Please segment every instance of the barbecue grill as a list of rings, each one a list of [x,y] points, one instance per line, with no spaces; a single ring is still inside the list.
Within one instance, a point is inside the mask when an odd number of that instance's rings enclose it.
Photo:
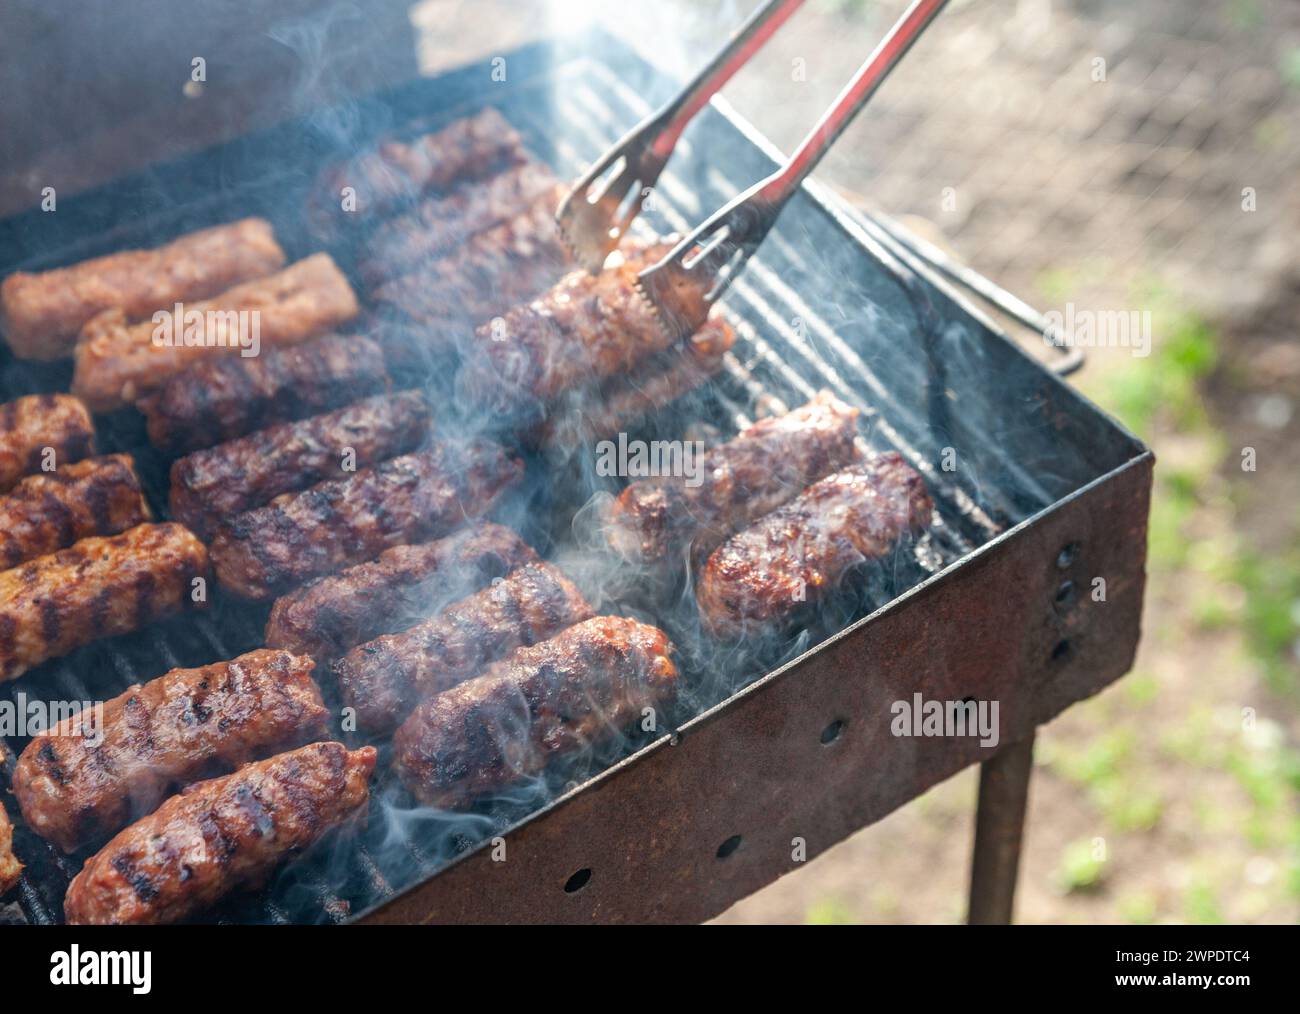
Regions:
[[[752,656],[706,651],[683,609],[657,617],[683,650],[687,696],[666,728],[594,751],[529,791],[493,797],[466,815],[414,810],[384,778],[376,784],[373,819],[360,839],[341,840],[284,869],[264,891],[237,896],[206,916],[223,922],[700,921],[794,868],[795,838],[810,858],[970,764],[984,762],[972,918],[1007,918],[1034,728],[1123,675],[1139,638],[1152,453],[1019,347],[944,278],[898,227],[854,212],[813,183],[797,195],[723,302],[739,338],[717,382],[643,428],[660,439],[703,426],[725,438],[777,402],[793,407],[824,386],[862,411],[865,439],[875,450],[896,449],[923,475],[936,503],[936,525],[923,542],[870,577],[852,607],[773,652]],[[677,87],[613,37],[594,31],[508,53],[509,79],[491,84],[491,64],[475,65],[361,100],[348,116],[312,116],[231,142],[61,202],[57,216],[33,211],[0,223],[0,273],[50,268],[126,247],[154,245],[184,231],[255,214],[269,218],[292,260],[322,248],[299,213],[317,167],[386,136],[411,136],[494,104],[561,176],[570,178]],[[100,701],[175,667],[229,658],[260,645],[266,611],[216,595],[211,609],[84,649],[0,687],[0,694]],[[661,231],[684,231],[779,163],[777,153],[722,101],[715,101],[689,128],[642,219]],[[902,738],[889,734],[890,704],[919,692],[933,700],[999,700],[999,749],[981,748],[976,739]],[[16,850],[27,866],[16,897],[34,924],[60,921],[63,894],[82,857],[65,858],[29,831],[12,805]],[[523,532],[541,551],[568,552],[573,535],[563,467],[539,457],[529,462],[535,519]],[[149,445],[139,417],[125,412],[99,422],[103,450],[133,453],[155,514],[166,518],[167,460]],[[0,398],[68,388],[70,367],[17,361],[0,359]],[[5,791],[24,740],[6,741]],[[1088,594],[1097,577],[1105,579],[1105,601]],[[346,269],[349,250],[330,247]]]

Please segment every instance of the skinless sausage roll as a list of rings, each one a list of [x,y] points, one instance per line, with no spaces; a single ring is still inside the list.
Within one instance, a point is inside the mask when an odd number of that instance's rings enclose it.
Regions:
[[[68,547],[83,537],[117,534],[149,520],[150,513],[131,459],[127,454],[84,459],[49,473],[38,473],[20,481],[12,490],[0,497],[0,569],[8,569],[26,561]]]
[[[0,327],[16,357],[48,361],[72,354],[81,328],[100,312],[119,308],[129,321],[148,319],[155,310],[170,308],[174,303],[205,299],[241,283],[272,273],[283,267],[285,256],[275,239],[270,223],[257,217],[192,232],[155,249],[122,251],[62,268],[37,273],[17,272],[0,283]]]
[[[150,814],[117,835],[92,857],[70,884],[63,907],[69,924],[157,924],[179,921],[201,912],[235,889],[262,884],[287,858],[308,848],[336,830],[365,820],[369,799],[369,780],[377,758],[373,746],[351,751],[338,742],[320,742],[243,766],[231,775],[192,784]]]
[[[298,262],[276,274],[240,285],[208,300],[183,305],[183,320],[172,319],[169,331],[151,319],[133,325],[120,309],[105,311],[86,324],[76,349],[72,389],[94,412],[107,412],[128,405],[193,363],[225,356],[255,358],[271,348],[298,344],[343,325],[360,311],[353,289],[328,254],[320,253]]]
[[[176,669],[146,684],[134,686],[102,706],[102,722],[94,711],[77,715],[33,739],[20,756],[13,778],[13,790],[29,827],[67,852],[99,842],[157,806],[175,787],[326,736],[328,715],[312,677],[314,661],[282,651],[262,650],[196,669]]]
[[[95,452],[95,432],[89,410],[79,399],[64,394],[28,395],[0,406],[0,492],[7,490],[23,477],[41,471],[52,456],[52,466],[56,468],[79,460]]]
[[[65,654],[97,639],[128,633],[203,601],[194,598],[194,579],[208,574],[207,547],[179,523],[141,524],[117,536],[84,538],[73,546],[0,573],[0,682],[13,679],[40,663]]]

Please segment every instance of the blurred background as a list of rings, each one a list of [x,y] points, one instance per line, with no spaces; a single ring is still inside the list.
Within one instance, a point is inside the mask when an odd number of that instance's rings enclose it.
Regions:
[[[1095,348],[1074,382],[1152,445],[1158,457],[1143,642],[1132,674],[1039,732],[1016,915],[1021,922],[1297,922],[1300,905],[1300,242],[1300,4],[1286,0],[953,0],[817,173],[852,202],[897,217],[1041,310],[1151,311],[1151,355]],[[268,3],[135,1],[130,7],[10,0],[0,18],[0,93],[26,99],[0,103],[0,215],[37,203],[45,184],[73,193],[109,175],[226,138],[303,108],[503,52],[519,43],[598,22],[677,77],[686,78],[756,6],[754,0],[450,0]],[[970,769],[723,914],[719,922],[957,922],[963,918],[977,775]],[[811,0],[723,94],[784,151],[791,149],[906,5],[895,0]],[[205,55],[190,39],[217,37],[225,47]],[[193,57],[206,56],[206,83],[192,82]],[[1040,337],[1023,337],[1041,355]]]

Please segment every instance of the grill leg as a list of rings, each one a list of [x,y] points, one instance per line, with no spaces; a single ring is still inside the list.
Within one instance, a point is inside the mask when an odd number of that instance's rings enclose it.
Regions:
[[[1031,769],[1034,739],[1032,735],[1024,740],[1010,745],[981,766],[970,889],[968,925],[1010,924],[1011,920]]]

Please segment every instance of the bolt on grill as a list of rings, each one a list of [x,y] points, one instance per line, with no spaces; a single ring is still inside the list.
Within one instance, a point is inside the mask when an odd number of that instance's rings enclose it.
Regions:
[[[660,735],[628,739],[551,773],[533,792],[491,798],[462,816],[412,809],[380,761],[369,826],[358,838],[335,842],[283,870],[264,891],[234,897],[204,918],[235,923],[526,919],[700,919],[789,870],[789,837],[807,838],[809,857],[981,756],[968,746],[883,740],[888,700],[923,689],[929,697],[1000,696],[1006,743],[1125,672],[1137,640],[1151,459],[1148,451],[1021,352],[879,227],[842,209],[812,185],[796,197],[722,304],[739,337],[714,383],[641,428],[650,439],[684,436],[684,422],[726,437],[778,404],[793,407],[824,387],[862,411],[862,439],[875,450],[897,450],[923,475],[936,503],[936,524],[916,546],[892,559],[848,613],[762,657],[718,659],[703,651],[685,607],[660,608],[654,617],[684,650],[686,697]],[[474,66],[361,101],[353,132],[330,135],[313,118],[250,136],[69,201],[46,220],[36,212],[0,224],[1,272],[50,267],[123,247],[156,244],[184,230],[252,214],[266,215],[294,259],[319,248],[297,214],[313,167],[384,135],[412,135],[441,125],[491,100],[562,177],[570,178],[674,86],[604,33],[532,46],[510,54],[511,81],[485,90],[486,71]],[[211,609],[77,652],[0,687],[0,695],[100,701],[170,669],[226,659],[260,646],[266,611],[217,596]],[[773,151],[720,102],[688,131],[639,225],[681,232],[773,167]],[[64,857],[25,828],[15,806],[9,806],[25,871],[16,896],[32,923],[58,922],[64,893],[83,856]],[[134,453],[154,514],[166,518],[167,460],[148,445],[140,419],[126,413],[98,421],[103,450]],[[563,544],[572,514],[591,489],[556,478],[555,464],[533,459],[545,509],[521,533],[543,553]],[[16,362],[0,359],[0,397],[67,388],[70,369]],[[1114,591],[1109,609],[1063,608],[1057,589],[1105,573]],[[499,834],[514,848],[503,875],[487,868],[483,844]],[[5,742],[4,791],[24,740]],[[944,468],[945,450],[954,451],[960,466]],[[331,249],[346,268],[349,250]]]

